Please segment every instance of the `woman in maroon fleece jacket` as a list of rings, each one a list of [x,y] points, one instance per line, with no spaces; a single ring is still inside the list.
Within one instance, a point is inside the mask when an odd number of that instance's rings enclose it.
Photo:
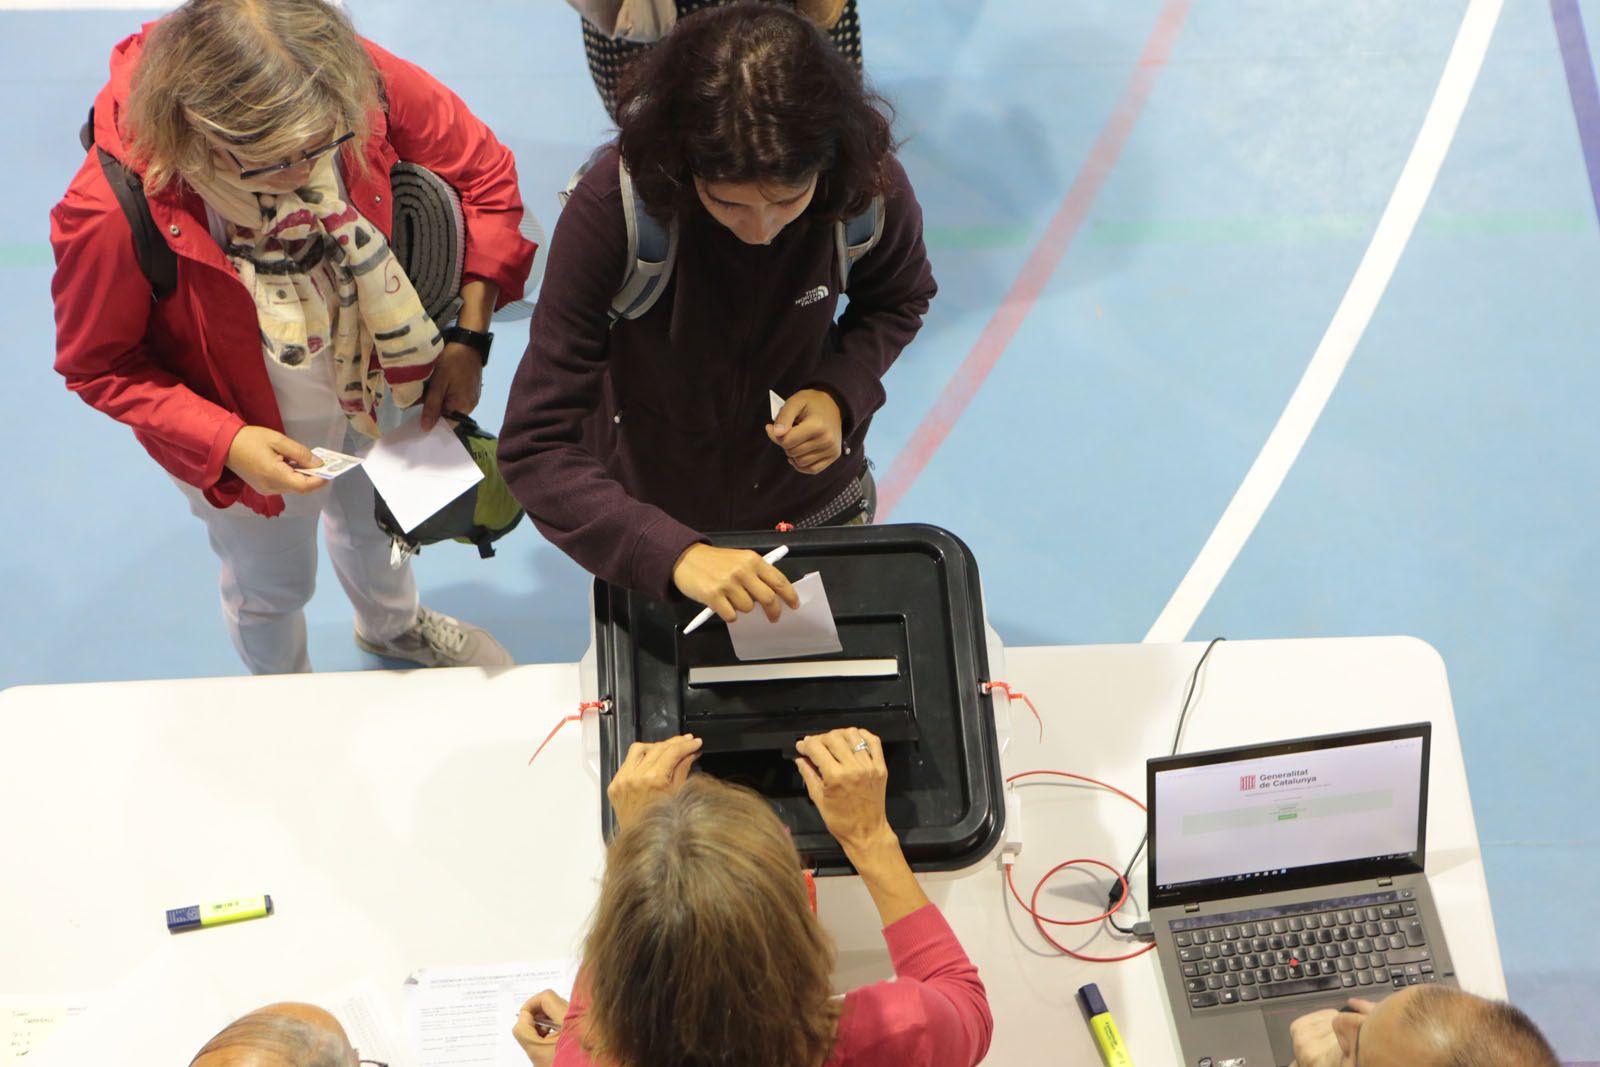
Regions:
[[[509,484],[545,536],[587,569],[609,581],[666,597],[674,587],[730,621],[759,603],[771,618],[797,602],[787,580],[752,551],[712,548],[700,531],[868,521],[874,500],[862,442],[884,394],[880,378],[917,331],[936,288],[923,246],[920,208],[893,151],[889,124],[849,64],[812,24],[784,6],[742,3],[692,14],[629,71],[619,108],[619,146],[598,158],[573,192],[555,230],[528,347],[513,384],[498,455]],[[649,312],[612,323],[607,312],[631,261],[619,182],[619,157],[651,215],[677,229],[678,244],[672,276]],[[848,307],[837,315],[842,276],[834,225],[864,211],[880,195],[882,239],[848,270]],[[787,400],[772,419],[769,390]]]
[[[775,1067],[974,1067],[988,1050],[994,1026],[984,986],[947,922],[913,876],[885,814],[886,772],[880,740],[865,729],[847,728],[800,740],[797,764],[823,819],[862,878],[882,920],[896,979],[831,996],[832,943],[809,906],[799,858],[785,828],[764,799],[747,789],[689,773],[701,743],[690,736],[634,746],[607,789],[618,824],[571,1004],[547,989],[528,999],[512,1032],[537,1067],[654,1067],[658,1065],[756,1064]],[[558,1035],[542,1022],[563,1023]]]

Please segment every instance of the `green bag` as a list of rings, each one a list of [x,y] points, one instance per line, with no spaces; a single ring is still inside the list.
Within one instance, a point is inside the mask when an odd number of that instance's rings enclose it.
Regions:
[[[476,545],[482,559],[496,554],[491,544],[517,526],[524,514],[500,472],[496,460],[496,437],[482,429],[468,416],[452,412],[444,416],[456,423],[455,434],[466,447],[484,476],[482,480],[409,532],[402,529],[380,494],[375,494],[375,515],[378,526],[394,540],[393,560],[397,565],[425,545],[450,540]]]

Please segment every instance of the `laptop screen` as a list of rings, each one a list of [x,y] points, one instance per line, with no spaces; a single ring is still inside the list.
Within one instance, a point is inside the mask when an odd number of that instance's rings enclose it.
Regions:
[[[1424,835],[1429,723],[1344,734],[1159,759],[1148,761],[1151,905],[1277,890],[1421,869]]]

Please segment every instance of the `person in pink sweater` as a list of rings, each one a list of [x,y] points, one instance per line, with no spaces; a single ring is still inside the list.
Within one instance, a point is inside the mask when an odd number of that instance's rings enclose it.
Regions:
[[[833,943],[812,909],[800,859],[781,821],[758,793],[702,774],[690,775],[701,741],[687,734],[654,744],[634,744],[607,789],[619,828],[609,848],[598,908],[584,947],[584,962],[570,1003],[546,989],[524,1003],[513,1033],[536,1067],[696,1067],[719,1064],[777,1067],[973,1067],[987,1052],[994,1023],[979,975],[942,915],[923,893],[886,818],[886,770],[880,739],[864,729],[845,728],[799,741],[797,765],[814,804],[862,878],[879,913],[897,979],[832,996]]]

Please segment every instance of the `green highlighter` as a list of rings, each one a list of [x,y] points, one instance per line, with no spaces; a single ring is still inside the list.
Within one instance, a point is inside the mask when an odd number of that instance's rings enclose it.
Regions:
[[[173,933],[262,917],[272,914],[274,909],[271,895],[259,895],[206,905],[198,905],[166,910],[166,920],[169,931]]]
[[[1091,983],[1080,987],[1077,994],[1079,1002],[1087,1018],[1096,1043],[1107,1067],[1133,1067],[1133,1062],[1096,984]]]

